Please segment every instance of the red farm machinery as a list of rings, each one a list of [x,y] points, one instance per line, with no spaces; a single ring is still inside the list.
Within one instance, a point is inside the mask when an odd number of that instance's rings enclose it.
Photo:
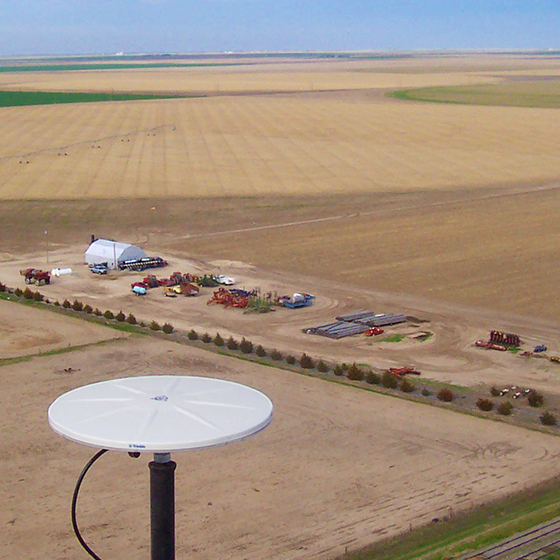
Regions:
[[[389,368],[387,371],[399,378],[401,378],[405,375],[419,375],[422,373],[413,366],[404,366],[399,368],[393,367]]]
[[[226,308],[230,307],[239,308],[246,308],[249,303],[250,292],[244,291],[245,290],[220,288],[215,291],[211,299],[206,303],[209,305],[215,303],[223,305]]]
[[[498,351],[505,351],[509,348],[518,348],[521,344],[521,340],[518,334],[506,333],[501,331],[491,330],[488,341],[480,340],[475,342],[475,346]]]
[[[28,268],[20,271],[20,275],[24,276],[25,282],[27,284],[32,284],[41,285],[50,284],[50,272],[32,268]]]

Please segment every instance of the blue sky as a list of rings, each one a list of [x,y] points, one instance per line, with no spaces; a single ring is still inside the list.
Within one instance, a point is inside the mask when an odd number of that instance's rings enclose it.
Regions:
[[[532,49],[560,48],[560,0],[227,0],[0,0],[0,56],[26,55],[167,52],[385,50],[449,49]]]

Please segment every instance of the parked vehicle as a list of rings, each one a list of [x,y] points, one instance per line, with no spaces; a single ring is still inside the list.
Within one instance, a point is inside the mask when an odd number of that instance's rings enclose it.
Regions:
[[[283,296],[278,299],[278,305],[294,309],[295,308],[300,308],[312,305],[315,296],[310,294],[302,293],[295,293],[291,296]]]
[[[95,264],[90,266],[90,271],[95,274],[104,275],[108,273],[108,268],[106,264],[101,263],[99,264]]]
[[[177,297],[180,293],[181,295],[181,290],[180,286],[176,285],[177,286],[164,286],[164,295],[167,297]]]
[[[398,368],[392,367],[387,370],[388,371],[397,377],[401,377],[408,374],[418,375],[422,374],[413,366],[403,366],[405,367],[400,367]]]
[[[203,275],[205,276],[199,277],[197,278],[197,282],[199,286],[204,287],[214,287],[218,286],[218,282],[216,280],[213,276]]]
[[[219,275],[215,277],[216,282],[217,282],[222,285],[234,285],[235,283],[235,278],[228,276],[223,275]]]
[[[381,334],[385,331],[382,328],[374,326],[366,331],[365,330],[365,335],[370,337],[372,336],[376,336]]]

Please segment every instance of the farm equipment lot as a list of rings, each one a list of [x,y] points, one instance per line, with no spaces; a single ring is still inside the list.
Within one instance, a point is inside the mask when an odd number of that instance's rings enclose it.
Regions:
[[[76,477],[94,451],[59,438],[45,421],[47,407],[59,395],[84,384],[120,377],[155,374],[192,374],[222,378],[248,384],[268,394],[275,406],[272,425],[257,436],[236,445],[176,455],[177,557],[198,560],[220,558],[325,560],[381,537],[442,517],[556,475],[560,438],[378,395],[164,341],[134,335],[129,338],[64,354],[40,357],[0,368],[2,406],[0,456],[5,466],[0,495],[5,526],[0,551],[2,558],[24,557],[31,560],[78,557],[81,551],[69,525],[69,506]],[[123,453],[109,453],[92,469],[80,496],[79,520],[82,533],[100,556],[141,560],[149,553],[148,456],[135,461]]]
[[[92,275],[83,263],[83,254],[78,247],[50,253],[51,266],[71,267],[75,274],[55,279],[50,285],[41,287],[42,294],[61,303],[66,299],[71,303],[76,299],[102,311],[133,313],[138,321],[170,323],[177,329],[186,332],[193,328],[200,334],[207,332],[213,336],[218,332],[225,338],[231,335],[238,339],[245,337],[265,347],[296,355],[306,352],[315,357],[341,362],[366,364],[382,370],[413,362],[425,377],[462,386],[519,384],[560,396],[560,366],[539,360],[527,359],[509,352],[490,352],[476,347],[474,341],[486,335],[497,323],[504,330],[518,332],[530,349],[543,340],[548,341],[551,353],[560,352],[560,331],[555,324],[497,312],[453,307],[433,301],[401,295],[375,292],[316,278],[299,276],[286,272],[270,272],[239,261],[205,261],[178,257],[169,258],[170,270],[201,275],[208,271],[223,270],[235,276],[239,287],[250,289],[260,287],[262,292],[290,293],[299,291],[312,292],[317,295],[312,306],[296,309],[277,307],[273,313],[246,313],[244,309],[208,304],[217,288],[201,288],[196,297],[167,298],[163,287],[148,289],[146,297],[138,298],[130,290],[131,283],[142,280],[145,272],[111,271],[105,276]],[[385,327],[382,335],[368,338],[364,333],[338,340],[305,334],[310,327],[331,323],[335,318],[365,309],[393,313],[404,313],[409,319],[406,323]],[[0,263],[0,278],[11,287],[26,287],[18,270],[39,264],[44,256],[33,254],[19,260]],[[414,338],[427,330],[433,335],[428,338]]]

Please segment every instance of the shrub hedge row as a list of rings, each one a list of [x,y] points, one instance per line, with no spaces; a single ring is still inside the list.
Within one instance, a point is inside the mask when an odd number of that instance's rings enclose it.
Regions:
[[[72,303],[66,299],[61,303],[57,300],[52,302],[47,299],[38,291],[32,291],[28,286],[24,289],[16,288],[13,291],[14,296],[38,302],[43,302],[51,304],[55,307],[60,307],[82,313],[92,314],[110,321],[126,322],[130,325],[138,325],[142,327],[146,326],[143,322],[138,323],[135,316],[131,312],[128,316],[121,310],[115,314],[110,309],[103,312],[97,308],[93,309],[89,304],[84,304],[76,299]],[[172,324],[168,323],[161,325],[155,321],[152,321],[149,328],[155,331],[162,331],[167,334],[171,334],[175,330]],[[9,291],[5,284],[0,282],[0,293]]]

